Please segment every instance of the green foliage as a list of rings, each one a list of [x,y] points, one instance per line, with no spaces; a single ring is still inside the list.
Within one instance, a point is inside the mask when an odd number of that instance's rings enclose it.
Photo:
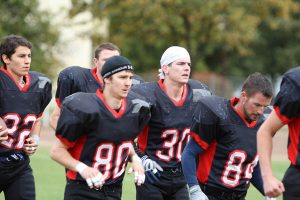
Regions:
[[[179,0],[125,0],[97,0],[93,1],[79,0],[72,0],[73,6],[69,15],[74,16],[86,11],[90,12],[95,20],[108,19],[109,23],[108,30],[109,36],[104,36],[92,31],[91,36],[95,45],[106,40],[113,42],[120,46],[124,55],[130,58],[137,67],[138,72],[158,68],[161,55],[166,48],[172,45],[178,45],[186,47],[190,52],[194,69],[199,70],[213,71],[227,75],[246,75],[252,72],[257,71],[273,75],[284,72],[288,68],[297,64],[300,59],[298,55],[300,48],[296,46],[299,36],[299,26],[297,26],[299,15],[299,2],[294,0],[281,1],[273,0],[262,1],[258,0],[249,1],[231,0],[191,0],[187,1]]]
[[[53,74],[54,76],[54,66],[57,66],[57,60],[55,60],[53,53],[53,47],[58,39],[58,32],[51,26],[50,21],[51,17],[49,13],[43,11],[38,10],[38,0],[8,0],[6,1],[2,1],[0,5],[1,16],[0,21],[0,34],[1,38],[11,34],[20,35],[28,39],[33,44],[32,55],[32,59],[31,69],[37,71],[50,75]]]

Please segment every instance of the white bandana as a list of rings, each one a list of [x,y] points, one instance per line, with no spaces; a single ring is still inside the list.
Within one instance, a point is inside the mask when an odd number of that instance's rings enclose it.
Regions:
[[[163,65],[167,65],[179,59],[186,58],[190,59],[190,56],[188,52],[185,48],[177,46],[171,46],[164,52],[161,58],[160,62],[161,68]],[[160,74],[159,75],[160,79],[164,79],[164,75],[161,69],[159,71]]]

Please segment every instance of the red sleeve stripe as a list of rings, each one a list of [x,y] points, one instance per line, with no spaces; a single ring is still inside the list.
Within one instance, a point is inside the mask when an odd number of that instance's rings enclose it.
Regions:
[[[60,98],[55,98],[56,103],[59,108],[61,108],[62,105],[59,99]]]
[[[72,147],[76,144],[76,140],[75,142],[71,142],[64,138],[60,135],[56,135],[56,136],[61,142],[69,147]]]
[[[291,120],[291,119],[285,116],[280,113],[280,110],[278,106],[275,106],[274,108],[275,112],[282,122],[286,124],[290,122]]]
[[[75,147],[73,147],[68,150],[70,154],[71,154],[74,159],[79,160],[80,160],[81,155],[83,150],[84,145],[86,142],[86,137],[87,139],[86,135],[84,135],[78,140],[77,140],[76,144],[73,146]],[[66,174],[69,179],[74,180],[75,180],[78,173],[75,171],[67,170],[67,174]]]
[[[206,184],[206,183],[209,177],[212,166],[214,160],[217,144],[217,143],[215,140],[209,147],[206,151],[199,155],[199,161],[197,171],[197,177],[200,183],[201,182],[202,184]]]
[[[138,146],[139,148],[142,152],[143,153],[145,152],[147,145],[148,138],[149,126],[146,126],[143,131],[139,134],[138,139]]]
[[[193,132],[190,132],[190,136],[205,150],[209,147],[209,144],[202,140],[199,135]]]

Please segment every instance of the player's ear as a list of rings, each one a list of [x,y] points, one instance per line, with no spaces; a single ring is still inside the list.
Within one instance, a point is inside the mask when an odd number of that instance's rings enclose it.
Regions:
[[[164,74],[168,74],[168,65],[164,65],[160,68],[163,70]]]
[[[5,64],[9,64],[10,63],[10,59],[6,54],[2,54],[2,60],[3,60]]]
[[[240,99],[243,104],[244,104],[247,97],[247,93],[244,91],[242,91],[240,95]]]

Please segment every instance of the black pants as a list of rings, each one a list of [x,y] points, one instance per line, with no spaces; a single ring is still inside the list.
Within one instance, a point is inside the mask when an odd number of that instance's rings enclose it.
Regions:
[[[205,186],[201,184],[199,184],[201,188],[201,189],[205,194],[207,196],[209,200],[245,200],[245,199],[247,192],[234,191],[230,191],[221,189],[214,187],[209,186]]]
[[[300,169],[296,167],[291,165],[287,170],[285,174],[283,179],[283,183],[285,188],[285,192],[283,194],[283,200],[300,200]]]
[[[67,180],[66,188],[65,189],[64,200],[121,200],[122,191],[122,187],[121,185],[113,186],[115,185],[109,186],[103,186],[101,190],[90,189],[86,183],[87,182],[75,181]]]
[[[164,169],[158,182],[154,184],[152,184],[146,183],[140,186],[136,186],[137,190],[136,197],[137,200],[188,200],[189,198],[187,187],[187,184],[184,177],[181,169],[180,169],[176,171],[172,170]]]
[[[25,159],[27,160],[11,161],[1,161],[0,164],[0,192],[4,192],[5,199],[8,200],[35,200],[35,189],[34,178],[33,176],[31,167],[29,165],[29,159]]]

